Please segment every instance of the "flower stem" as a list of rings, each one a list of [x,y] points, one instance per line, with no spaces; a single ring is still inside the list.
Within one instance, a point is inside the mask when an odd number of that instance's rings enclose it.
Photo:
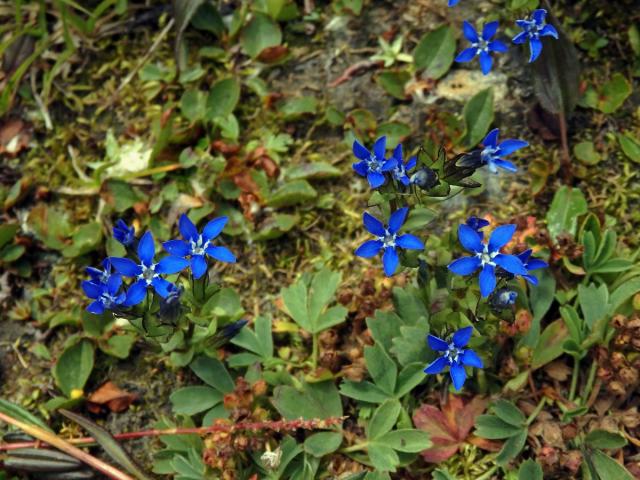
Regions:
[[[525,423],[528,426],[532,423],[539,414],[547,402],[547,398],[543,397],[538,404],[535,409],[527,419]]]
[[[358,443],[353,445],[349,447],[347,447],[341,450],[342,453],[348,453],[365,450],[368,446],[368,442],[364,442],[362,443]]]
[[[574,363],[572,376],[570,388],[569,399],[570,402],[573,402],[575,395],[577,387],[577,383],[579,375],[580,360],[576,357],[574,357]]]
[[[590,395],[593,388],[597,366],[597,361],[594,359],[591,366],[586,384],[582,394],[583,401],[586,403],[588,398]]]
[[[318,336],[315,332],[312,335],[312,365],[314,370],[317,369],[318,364],[319,344]]]

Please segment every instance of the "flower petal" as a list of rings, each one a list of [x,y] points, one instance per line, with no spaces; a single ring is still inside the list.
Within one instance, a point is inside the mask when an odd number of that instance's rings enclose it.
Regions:
[[[147,231],[142,237],[138,245],[137,253],[141,263],[148,266],[152,264],[155,253],[155,249],[153,236],[151,232]]]
[[[385,229],[383,225],[379,220],[368,213],[364,211],[363,218],[363,223],[366,230],[372,234],[379,237],[385,235]]]
[[[486,147],[493,147],[497,146],[497,142],[499,133],[499,129],[497,128],[489,132],[482,142],[482,144]]]
[[[383,242],[379,240],[370,240],[365,242],[356,249],[354,253],[357,256],[365,258],[370,258],[378,254],[380,250],[383,246]]]
[[[111,263],[115,270],[123,275],[130,277],[134,277],[142,273],[142,268],[132,260],[128,258],[110,257]]]
[[[513,37],[512,42],[512,43],[517,44],[521,44],[525,43],[528,38],[527,32],[523,31]]]
[[[465,49],[456,56],[455,61],[459,63],[463,63],[471,61],[476,56],[477,52],[477,48],[473,47],[470,47]]]
[[[479,235],[477,231],[465,224],[461,224],[458,229],[458,237],[461,244],[465,249],[471,252],[475,253],[479,253],[483,251],[484,247],[482,243]]]
[[[101,315],[105,310],[104,304],[100,301],[99,300],[95,300],[87,306],[86,310],[93,314],[97,315]]]
[[[215,259],[222,262],[231,263],[235,263],[236,259],[235,255],[227,248],[222,246],[210,246],[206,249],[206,253]]]
[[[98,298],[102,294],[104,290],[104,286],[86,280],[81,283],[82,288],[87,296],[92,299]]]
[[[169,294],[169,293],[175,286],[170,282],[161,277],[157,276],[152,279],[152,285],[157,294],[161,296],[162,298],[166,298]]]
[[[479,60],[481,68],[482,74],[486,75],[491,71],[493,60],[490,54],[484,51],[482,51],[479,56]]]
[[[459,0],[448,0],[448,6],[450,7],[454,6],[458,4]]]
[[[464,366],[461,364],[453,364],[450,370],[450,374],[455,390],[458,391],[462,388],[466,380],[466,372]]]
[[[395,158],[391,158],[384,163],[381,168],[380,167],[381,172],[387,172],[394,169],[398,166],[398,162]]]
[[[557,40],[559,36],[557,31],[555,27],[551,24],[547,24],[540,30],[539,35],[542,36],[551,36],[555,38]]]
[[[406,164],[405,169],[408,171],[416,167],[417,163],[417,157],[415,156],[411,157],[410,157]]]
[[[454,273],[458,275],[467,275],[471,274],[477,270],[481,266],[481,261],[478,257],[474,256],[465,256],[467,257],[462,257],[452,262],[448,265],[448,269]]]
[[[400,165],[403,161],[403,148],[401,143],[398,143],[398,144],[393,151],[392,156]]]
[[[385,275],[390,277],[394,274],[397,268],[399,263],[399,259],[397,253],[395,249],[391,247],[387,247],[384,251],[383,258],[383,263]]]
[[[184,257],[190,255],[191,251],[191,247],[185,242],[181,240],[175,239],[177,240],[170,240],[163,243],[163,248],[169,253],[177,256]]]
[[[499,53],[504,53],[508,51],[508,46],[504,43],[501,41],[497,40],[495,41],[489,42],[488,47],[490,51],[493,51]]]
[[[180,232],[185,240],[197,239],[199,236],[199,234],[196,227],[186,214],[182,214],[179,220],[179,228]]]
[[[482,297],[488,297],[491,292],[495,289],[496,283],[495,271],[493,265],[485,264],[479,276],[479,282],[480,290]]]
[[[397,233],[405,222],[407,215],[409,210],[407,206],[399,209],[392,213],[389,219],[388,229],[390,233]]]
[[[496,33],[499,26],[499,22],[497,21],[491,21],[493,22],[486,23],[483,28],[482,34],[482,38],[486,41],[489,41]]]
[[[425,247],[422,241],[417,237],[413,235],[409,234],[404,234],[396,238],[396,245],[402,248],[407,249],[423,250]]]
[[[537,9],[533,12],[532,17],[533,21],[534,20],[537,25],[540,25],[544,23],[547,12],[545,9]]]
[[[204,255],[193,255],[191,258],[191,270],[194,278],[197,279],[201,278],[205,273],[207,269],[207,262]]]
[[[368,165],[366,161],[363,161],[352,164],[353,169],[361,176],[366,176],[368,171]]]
[[[472,335],[473,331],[473,327],[469,326],[460,329],[453,334],[452,340],[455,346],[460,349],[467,345]]]
[[[178,272],[189,266],[189,261],[181,257],[170,255],[161,259],[158,263],[156,267],[156,272],[160,274],[173,274]]]
[[[491,234],[489,242],[488,247],[489,252],[493,252],[497,251],[509,242],[512,238],[515,232],[516,228],[516,224],[506,224],[495,228]]]
[[[367,179],[371,188],[375,189],[378,188],[384,184],[386,179],[384,175],[380,173],[376,172],[369,172],[367,175]]]
[[[212,220],[206,224],[203,230],[203,237],[205,241],[213,239],[217,237],[222,231],[228,221],[228,217],[222,216]]]
[[[357,158],[361,160],[365,160],[369,159],[370,155],[370,152],[360,143],[356,140],[354,140],[353,145],[353,153],[356,157]]]
[[[470,350],[465,350],[462,355],[461,362],[464,365],[477,368],[484,368],[483,363],[481,359],[474,351]]]
[[[537,286],[539,281],[538,280],[535,276],[531,275],[523,275],[522,278],[523,278],[532,285]]]
[[[448,350],[449,346],[447,342],[433,335],[429,334],[427,337],[427,342],[429,346],[432,350],[439,351],[443,352]]]
[[[373,151],[378,161],[382,161],[385,157],[386,151],[386,136],[381,136],[381,137],[377,139],[373,147]]]
[[[532,258],[527,262],[526,267],[528,271],[530,271],[548,267],[548,263],[542,260],[534,258]]]
[[[463,33],[466,39],[470,41],[471,43],[475,43],[479,42],[479,38],[477,33],[475,29],[469,22],[465,21],[463,23]]]
[[[494,167],[498,167],[510,172],[517,172],[518,168],[517,169],[516,165],[509,161],[501,159],[495,159],[491,162],[490,167],[493,167],[493,169],[489,168],[495,173],[497,171]]]
[[[448,361],[442,356],[435,360],[424,369],[424,373],[429,374],[437,374],[441,373],[443,369],[448,365]]]
[[[532,249],[528,249],[517,255],[517,256],[523,264],[526,264],[530,257],[532,252]]]
[[[540,39],[538,38],[532,38],[530,41],[530,56],[529,63],[530,63],[536,60],[540,54],[542,50],[542,43]]]
[[[527,275],[527,270],[517,256],[513,255],[498,254],[498,255],[494,257],[493,261],[505,270],[513,274],[518,275]]]
[[[126,294],[126,298],[122,305],[129,306],[133,306],[139,304],[144,298],[146,294],[147,288],[147,284],[145,280],[140,280],[131,285]]]
[[[528,142],[522,140],[514,139],[507,139],[500,143],[499,146],[501,156],[506,156],[520,149],[529,146]]]
[[[112,295],[118,294],[117,293],[120,288],[122,284],[122,277],[118,274],[113,274],[115,275],[111,275],[107,281],[107,291]]]

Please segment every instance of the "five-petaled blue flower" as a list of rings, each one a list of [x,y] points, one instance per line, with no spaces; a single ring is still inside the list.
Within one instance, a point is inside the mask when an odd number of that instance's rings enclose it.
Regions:
[[[467,376],[465,370],[465,366],[483,368],[483,363],[480,357],[473,351],[465,348],[471,338],[473,327],[465,327],[455,332],[450,343],[432,335],[428,335],[427,341],[429,346],[434,350],[443,354],[425,368],[424,372],[428,374],[436,374],[441,373],[446,366],[450,366],[450,375],[455,389],[459,391],[464,384]]]
[[[460,225],[458,231],[459,240],[463,247],[475,255],[459,258],[448,265],[449,270],[458,275],[470,275],[480,268],[479,283],[482,297],[486,297],[495,289],[496,283],[495,268],[500,267],[513,275],[527,275],[527,270],[517,256],[500,253],[500,249],[510,241],[516,229],[516,225],[501,225],[494,229],[487,244],[482,243],[480,235],[472,228],[467,225]]]
[[[409,209],[405,207],[393,212],[389,219],[389,225],[385,228],[383,224],[376,218],[365,212],[363,216],[363,222],[366,229],[372,234],[377,237],[377,240],[371,240],[364,242],[361,246],[356,249],[355,254],[360,257],[369,258],[376,255],[383,249],[383,263],[385,274],[391,277],[395,272],[399,263],[397,248],[423,250],[425,245],[415,236],[410,234],[397,235],[400,229],[404,223]]]
[[[116,240],[124,246],[127,247],[133,245],[135,238],[135,230],[133,226],[129,227],[122,219],[118,219],[116,223],[113,228],[113,235]]]
[[[137,251],[139,264],[128,258],[110,257],[111,265],[122,275],[136,278],[135,282],[128,289],[124,306],[134,306],[143,300],[148,287],[153,287],[160,297],[167,298],[172,284],[160,276],[179,272],[188,266],[189,262],[181,257],[170,255],[163,258],[158,262],[154,262],[155,251],[154,240],[151,232],[146,232],[139,241]]]
[[[480,154],[482,164],[486,164],[491,172],[496,173],[498,168],[513,172],[517,172],[517,167],[511,162],[502,158],[509,155],[517,150],[529,146],[526,141],[515,139],[510,139],[504,140],[498,144],[499,129],[495,129],[488,133],[483,142],[484,147]]]
[[[539,269],[548,267],[548,265],[545,261],[531,257],[532,250],[528,249],[518,255],[518,257],[522,263],[527,272]],[[523,278],[533,285],[538,285],[538,279],[534,276],[527,273],[526,275],[522,275],[522,279]]]
[[[545,22],[545,18],[547,13],[545,9],[538,9],[533,12],[531,18],[527,19],[517,20],[516,23],[523,31],[516,35],[512,40],[514,44],[522,44],[529,40],[530,52],[530,57],[529,62],[536,61],[542,50],[542,42],[540,39],[541,36],[551,36],[558,40],[558,33],[554,26]]]
[[[225,247],[213,245],[212,240],[216,238],[222,231],[228,220],[226,216],[219,217],[208,222],[200,234],[196,227],[185,213],[180,217],[179,224],[179,231],[185,240],[171,240],[163,243],[163,247],[171,254],[180,257],[185,257],[190,256],[191,271],[195,279],[201,278],[207,270],[207,262],[205,254],[219,261],[233,263],[237,261],[232,252]]]
[[[109,276],[105,283],[96,283],[92,281],[82,281],[82,287],[86,295],[95,300],[88,305],[87,310],[91,313],[98,315],[102,314],[106,310],[113,310],[124,303],[126,297],[125,293],[120,291],[122,283],[122,277],[118,274],[114,274]]]
[[[484,25],[481,37],[469,22],[463,21],[463,33],[466,39],[471,43],[471,47],[464,50],[456,57],[455,62],[469,62],[478,55],[483,75],[487,75],[491,70],[493,61],[490,52],[505,53],[508,49],[507,45],[498,40],[491,41],[491,38],[496,34],[499,24],[497,21],[490,22]]]
[[[356,140],[354,140],[353,147],[353,153],[360,161],[353,164],[353,169],[361,176],[366,177],[371,187],[375,189],[381,186],[385,183],[385,178],[384,173],[393,170],[396,165],[396,160],[393,158],[385,161],[386,147],[386,136],[382,136],[375,141],[372,153]]]
[[[406,163],[403,162],[403,155],[402,144],[398,144],[393,152],[392,157],[396,162],[396,164],[391,173],[396,180],[400,182],[405,186],[409,186],[411,182],[407,172],[411,170],[416,166],[417,162],[417,158],[414,156],[408,159]]]
[[[103,270],[93,267],[87,267],[85,271],[90,277],[92,283],[98,284],[106,284],[112,274],[112,268],[111,263],[109,258],[105,258],[102,263]]]
[[[459,2],[459,0],[448,0],[448,6],[451,7],[457,5]]]

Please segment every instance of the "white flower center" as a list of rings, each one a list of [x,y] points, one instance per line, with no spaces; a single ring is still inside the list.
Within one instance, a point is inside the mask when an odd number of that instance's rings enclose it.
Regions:
[[[371,154],[367,162],[368,167],[370,171],[379,172],[382,166],[380,162],[377,158],[375,154],[371,153]]]
[[[495,267],[496,263],[492,261],[498,254],[500,252],[489,252],[487,243],[484,246],[483,252],[476,253],[476,257],[478,257],[481,261],[481,266],[483,267],[488,264]]]
[[[147,266],[143,264],[141,265],[140,265],[142,269],[142,273],[138,275],[138,279],[146,281],[147,285],[151,285],[153,278],[154,278],[158,275],[155,271],[155,268],[157,264],[151,264],[151,265],[147,267]]]
[[[460,349],[456,347],[452,342],[450,345],[449,343],[448,349],[445,353],[444,357],[448,362],[451,365],[455,363],[459,363],[459,356],[465,351],[462,349]]]
[[[472,47],[477,49],[477,54],[479,54],[483,51],[486,52],[490,51],[488,46],[489,42],[481,38],[478,42],[475,42],[471,44]]]
[[[199,235],[197,241],[194,241],[192,238],[190,241],[191,247],[191,251],[192,255],[204,255],[206,250],[209,245],[209,241],[204,241],[202,235]]]
[[[396,247],[396,243],[395,241],[397,237],[397,234],[389,232],[389,230],[385,228],[385,235],[383,236],[378,237],[379,240],[383,242],[383,246],[384,248],[391,247],[389,248],[394,248]]]

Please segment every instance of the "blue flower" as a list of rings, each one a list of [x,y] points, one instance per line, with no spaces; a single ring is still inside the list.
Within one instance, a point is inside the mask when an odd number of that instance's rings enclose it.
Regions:
[[[182,306],[180,302],[180,299],[184,290],[182,286],[178,286],[172,283],[171,282],[167,290],[168,293],[166,297],[161,299],[159,303],[158,317],[163,321],[175,324],[182,312]]]
[[[459,2],[459,0],[448,0],[448,6],[451,7],[457,5]]]
[[[111,263],[109,258],[105,258],[102,263],[103,270],[93,267],[87,267],[85,271],[91,277],[91,282],[99,285],[107,283],[112,274],[112,268]]]
[[[416,166],[417,162],[417,158],[414,156],[408,159],[406,163],[407,164],[403,163],[403,155],[402,144],[398,144],[394,150],[391,158],[395,160],[396,164],[391,173],[394,178],[405,186],[409,186],[411,182],[407,172],[411,170]]]
[[[472,216],[466,220],[466,225],[470,227],[477,232],[481,239],[483,239],[484,235],[480,230],[489,225],[491,223],[484,219]]]
[[[410,183],[418,187],[423,190],[427,191],[439,184],[438,176],[436,172],[430,168],[426,167],[422,167],[412,174],[410,178]]]
[[[531,257],[532,250],[528,249],[518,255],[518,257],[527,271],[528,272],[530,271],[548,267],[548,265],[545,261]],[[526,275],[522,275],[522,279],[523,278],[533,285],[538,285],[538,279],[534,276],[527,273]]]
[[[545,23],[545,19],[547,12],[543,9],[538,9],[533,12],[531,18],[527,19],[517,20],[516,24],[524,30],[511,39],[514,44],[522,44],[529,40],[530,52],[530,56],[529,63],[536,61],[542,50],[542,42],[540,39],[541,36],[551,36],[558,40],[558,33],[553,25]]]
[[[391,277],[395,272],[399,263],[397,248],[423,250],[425,245],[415,236],[410,234],[397,235],[400,229],[404,223],[408,212],[408,208],[404,207],[392,213],[389,219],[389,225],[385,228],[383,224],[379,220],[365,212],[363,216],[363,222],[366,229],[372,234],[377,237],[377,240],[370,240],[365,242],[355,250],[355,255],[365,258],[373,257],[383,250],[383,263],[385,274]]]
[[[495,290],[496,282],[495,268],[500,267],[513,275],[527,275],[527,271],[519,258],[513,255],[502,254],[499,250],[510,241],[516,229],[516,225],[501,225],[494,229],[487,244],[483,243],[479,233],[467,225],[459,225],[458,236],[462,246],[475,255],[459,258],[448,265],[449,270],[458,275],[469,275],[481,268],[479,276],[479,284],[482,297],[486,297]]]
[[[143,300],[148,287],[152,287],[158,295],[164,298],[168,297],[172,284],[160,275],[175,274],[190,265],[188,261],[177,256],[170,255],[163,258],[158,262],[154,262],[155,251],[154,240],[151,232],[146,232],[139,241],[137,252],[139,260],[139,264],[128,258],[110,257],[110,261],[116,271],[127,277],[133,277],[137,279],[129,288],[124,305],[131,306],[138,304]]]
[[[490,52],[505,53],[508,49],[507,45],[498,40],[491,41],[491,38],[496,34],[499,24],[497,21],[490,22],[484,25],[481,38],[472,25],[465,20],[463,23],[463,33],[466,39],[471,43],[471,47],[464,50],[456,57],[455,62],[469,62],[478,55],[483,75],[487,75],[491,70],[493,61]]]
[[[171,254],[180,257],[185,257],[190,256],[191,271],[195,279],[201,278],[207,270],[207,264],[206,255],[223,262],[235,263],[236,259],[232,252],[225,247],[213,245],[212,240],[216,238],[222,231],[228,220],[226,216],[219,217],[209,221],[200,234],[196,227],[185,213],[180,217],[179,224],[179,229],[184,240],[171,240],[163,243],[163,247]]]
[[[465,327],[455,332],[450,343],[432,335],[428,335],[427,341],[429,346],[434,350],[443,354],[426,367],[423,371],[427,374],[436,374],[441,373],[446,366],[450,366],[450,374],[454,387],[458,392],[463,386],[467,377],[465,369],[465,366],[479,368],[483,368],[483,363],[481,359],[474,351],[464,348],[468,343],[471,338],[473,327]]]
[[[116,223],[113,228],[113,235],[116,240],[124,246],[127,247],[133,245],[135,238],[135,230],[133,226],[129,227],[122,219],[118,219]]]
[[[95,283],[92,281],[82,281],[82,287],[86,295],[94,301],[88,305],[87,310],[91,313],[98,315],[102,314],[106,310],[113,310],[124,303],[126,296],[124,292],[120,292],[120,288],[122,284],[122,279],[120,275],[115,274],[109,276],[106,283]]]
[[[492,294],[489,301],[492,307],[498,310],[501,310],[509,307],[515,304],[518,294],[514,291],[508,288],[501,288]]]
[[[372,153],[356,140],[353,142],[353,153],[360,161],[353,164],[353,169],[361,176],[366,177],[371,187],[375,189],[383,185],[386,179],[384,173],[392,170],[396,165],[396,160],[393,158],[385,161],[386,147],[386,136],[382,136],[375,141]]]
[[[495,129],[488,133],[483,142],[484,148],[480,153],[482,165],[488,165],[490,171],[496,174],[498,167],[511,172],[517,172],[517,167],[511,162],[502,158],[509,155],[517,150],[529,146],[526,141],[515,139],[508,139],[501,142],[497,143],[499,133],[499,129]]]

